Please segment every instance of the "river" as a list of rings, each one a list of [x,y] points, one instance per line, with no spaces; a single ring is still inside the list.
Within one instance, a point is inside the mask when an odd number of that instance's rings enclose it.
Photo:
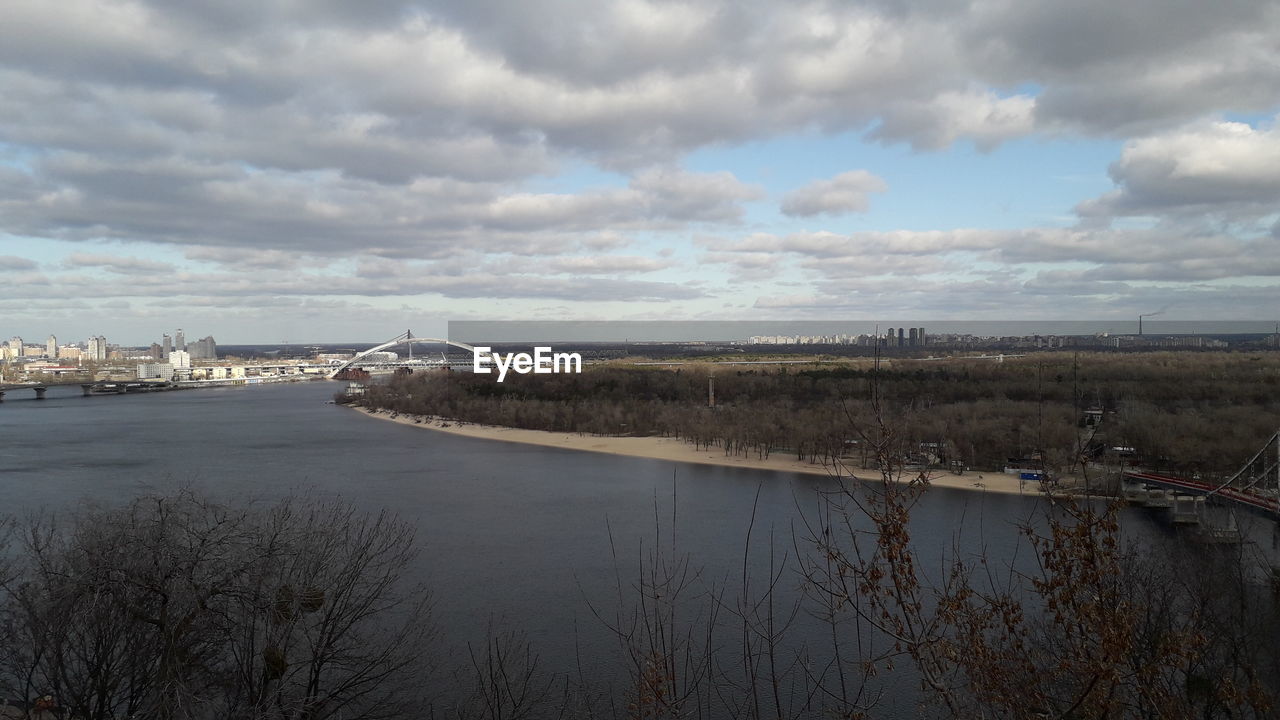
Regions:
[[[219,498],[340,497],[370,510],[391,509],[416,526],[423,552],[415,572],[433,588],[443,640],[455,657],[467,643],[482,643],[489,626],[524,629],[548,669],[568,671],[581,659],[591,666],[618,649],[588,603],[609,614],[616,610],[615,577],[629,583],[637,573],[641,547],[652,548],[660,527],[660,544],[688,554],[700,587],[740,584],[749,528],[753,537],[746,568],[761,583],[771,560],[805,551],[804,517],[815,507],[815,490],[834,489],[834,481],[815,476],[686,464],[472,439],[381,421],[326,402],[340,387],[336,383],[316,382],[83,398],[78,387],[51,389],[46,400],[27,399],[21,390],[10,392],[0,407],[0,495],[6,512],[61,511],[83,501],[115,503],[140,494],[191,485]],[[966,554],[981,550],[998,565],[1012,560],[1018,543],[1017,525],[1037,516],[1041,499],[936,488],[923,497],[914,513],[913,530],[920,561],[925,567],[943,568],[953,547]],[[797,575],[785,571],[779,585],[789,594],[801,585]],[[898,710],[909,716],[912,701],[903,699]],[[883,709],[895,715],[892,697]]]

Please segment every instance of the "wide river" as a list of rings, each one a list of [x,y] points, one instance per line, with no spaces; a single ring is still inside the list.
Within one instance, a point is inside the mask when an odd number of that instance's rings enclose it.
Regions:
[[[692,589],[741,586],[749,528],[752,536],[745,563],[758,588],[768,575],[769,561],[807,551],[804,517],[812,517],[818,490],[835,488],[832,480],[816,476],[677,463],[466,438],[374,419],[326,401],[341,387],[334,382],[307,383],[83,398],[78,387],[53,389],[42,402],[24,390],[10,391],[0,407],[0,494],[5,512],[21,514],[40,509],[61,511],[87,500],[115,504],[133,496],[190,485],[223,499],[338,496],[371,510],[390,509],[415,525],[423,551],[415,572],[433,588],[444,644],[456,654],[469,642],[483,644],[487,627],[523,629],[548,670],[571,671],[579,660],[593,669],[619,650],[590,604],[611,616],[617,612],[616,577],[629,585],[639,573],[639,558],[656,543],[686,555],[699,572]],[[1018,524],[1036,516],[1042,501],[1035,498],[934,488],[920,502],[912,519],[917,551],[924,566],[942,567],[954,546],[966,553],[982,551],[999,565],[1014,558]],[[887,715],[911,715],[912,701],[889,698],[880,710]],[[778,586],[792,597],[802,582],[794,570],[785,570]]]

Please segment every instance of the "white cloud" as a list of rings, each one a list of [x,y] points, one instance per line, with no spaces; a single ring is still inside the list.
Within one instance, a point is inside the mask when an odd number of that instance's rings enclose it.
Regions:
[[[1003,98],[989,90],[969,89],[964,91],[945,91],[932,98],[891,107],[882,119],[882,123],[870,136],[886,141],[906,141],[918,148],[935,150],[947,147],[961,139],[970,139],[980,148],[989,150],[1008,140],[1031,134],[1035,128],[1034,118],[1036,102],[1033,97],[1021,94]]]
[[[128,275],[175,272],[176,267],[170,263],[134,257],[126,257],[73,253],[66,258],[65,265],[72,268],[101,268],[114,273]]]
[[[610,275],[654,272],[674,266],[674,262],[638,256],[593,255],[557,259],[548,263],[548,267],[555,272],[573,274],[593,275],[606,274]]]
[[[1078,212],[1087,217],[1107,217],[1129,215],[1175,215],[1217,213],[1233,216],[1255,217],[1273,214],[1280,208],[1280,130],[1273,125],[1268,128],[1253,128],[1242,122],[1204,122],[1127,142],[1119,160],[1111,166],[1110,174],[1118,189],[1082,204]]]
[[[783,198],[781,209],[784,214],[791,216],[812,216],[822,214],[834,215],[852,212],[866,212],[869,204],[868,194],[874,192],[885,192],[888,188],[884,180],[865,170],[846,171],[829,179],[815,181],[789,193]]]

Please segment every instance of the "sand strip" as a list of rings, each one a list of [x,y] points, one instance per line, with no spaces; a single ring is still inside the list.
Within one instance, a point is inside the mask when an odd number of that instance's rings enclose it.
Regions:
[[[372,412],[364,408],[354,408],[369,416],[415,427],[467,437],[678,462],[833,476],[836,471],[830,466],[799,461],[785,454],[776,454],[766,459],[725,455],[720,449],[701,450],[686,442],[671,438],[598,436],[458,423],[438,418],[421,418],[405,415],[394,417],[384,412]],[[936,473],[930,480],[930,486],[1011,494],[1038,494],[1038,485],[1001,473],[970,473],[960,475]],[[880,476],[873,471],[855,474],[858,479],[878,481]],[[841,474],[848,476],[853,468],[841,468]]]

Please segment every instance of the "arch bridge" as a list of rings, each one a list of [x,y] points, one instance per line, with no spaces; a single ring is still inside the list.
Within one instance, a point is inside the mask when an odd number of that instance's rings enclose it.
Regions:
[[[419,337],[414,335],[410,329],[388,341],[357,354],[337,367],[329,373],[328,377],[333,380],[337,375],[351,367],[358,365],[362,359],[372,354],[400,345],[410,345],[418,343],[442,344],[459,348],[470,353],[474,353],[474,347],[465,343],[441,338]]]

